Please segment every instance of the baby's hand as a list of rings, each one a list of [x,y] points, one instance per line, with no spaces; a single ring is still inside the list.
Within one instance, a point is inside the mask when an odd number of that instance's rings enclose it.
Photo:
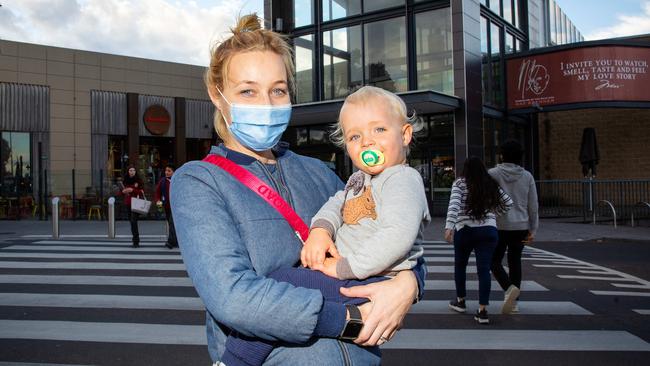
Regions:
[[[337,276],[336,269],[339,258],[327,257],[329,258],[325,258],[324,262],[320,264],[316,264],[313,268],[315,270],[321,271],[321,272],[330,277],[337,278]]]
[[[323,263],[325,259],[326,254],[334,244],[327,229],[315,228],[310,231],[308,239],[306,240],[301,252],[301,261],[303,266],[313,268],[314,265]]]

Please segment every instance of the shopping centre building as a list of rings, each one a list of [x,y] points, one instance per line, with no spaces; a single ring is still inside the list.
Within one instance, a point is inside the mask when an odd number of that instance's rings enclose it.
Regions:
[[[439,214],[446,208],[449,187],[468,155],[481,156],[489,167],[497,163],[498,145],[508,139],[518,139],[526,148],[524,164],[539,180],[567,180],[584,178],[579,156],[584,129],[593,127],[599,150],[598,179],[650,179],[650,94],[648,70],[650,59],[650,36],[587,42],[554,0],[264,0],[265,25],[290,36],[295,52],[297,90],[291,124],[284,137],[295,151],[322,159],[344,179],[353,171],[348,157],[329,142],[328,133],[346,96],[363,85],[374,85],[398,93],[426,123],[408,162],[421,172],[432,208]],[[135,164],[151,190],[165,162],[181,163],[202,157],[216,137],[211,129],[214,109],[208,99],[202,79],[204,67],[0,40],[0,129],[2,137],[0,180],[1,185],[0,218],[33,215],[33,202],[53,194],[104,199],[114,191],[117,179],[129,162]],[[85,215],[85,206],[77,205],[73,217]]]

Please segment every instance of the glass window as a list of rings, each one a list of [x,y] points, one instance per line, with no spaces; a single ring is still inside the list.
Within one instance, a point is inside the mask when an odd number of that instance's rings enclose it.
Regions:
[[[520,10],[519,1],[521,0],[513,0],[513,5],[512,12],[514,16],[513,19],[513,25],[518,28],[523,30],[523,24],[521,24],[520,19]]]
[[[515,53],[515,36],[509,33],[506,33],[505,42],[505,46],[504,50],[505,54]]]
[[[330,129],[326,126],[313,126],[309,128],[309,143],[313,145],[320,144],[329,144],[329,137]]]
[[[404,17],[389,19],[371,23],[364,24],[365,58],[365,69],[367,77],[367,84],[377,86],[393,92],[399,92],[408,90],[406,43],[406,30]]]
[[[501,15],[500,8],[501,10],[501,0],[490,0],[489,5],[490,5],[490,9],[495,13]]]
[[[498,56],[500,53],[500,45],[501,27],[495,23],[491,23],[490,41],[491,53],[494,56]]]
[[[323,77],[324,99],[332,99],[343,98],[355,90],[363,84],[363,68],[361,50],[361,26],[354,26],[352,27],[335,29],[331,31],[327,31],[323,33]]]
[[[557,44],[556,20],[555,13],[555,1],[553,0],[549,0],[549,32],[550,40],[551,44]]]
[[[310,102],[314,100],[313,91],[314,80],[313,53],[314,52],[313,35],[307,35],[294,39],[295,67],[296,77],[295,76],[296,86],[296,102],[299,103]]]
[[[0,159],[2,162],[2,168],[0,171],[1,197],[20,197],[32,192],[32,183],[30,134],[23,132],[2,132],[0,142]]]
[[[524,43],[519,39],[517,39],[516,42],[516,51],[519,52],[524,51],[527,49],[524,47]]]
[[[416,14],[415,19],[417,70],[417,77],[418,89],[431,89],[449,94],[453,94],[453,70],[451,20],[450,8],[444,8]]]
[[[503,3],[503,18],[508,22],[512,24],[514,24],[513,18],[512,15],[512,9],[511,0],[504,0]]]
[[[484,5],[486,5],[486,0],[480,0],[480,3]]]
[[[405,0],[374,0],[370,1],[366,0],[363,5],[364,5],[364,12],[370,12],[386,8],[402,5],[404,5]]]
[[[489,96],[489,67],[487,67],[489,60],[489,43],[488,26],[489,22],[485,17],[481,16],[480,20],[481,34],[481,42],[482,64],[482,94],[484,98],[484,103],[488,100]]]
[[[361,0],[322,0],[322,13],[323,21],[326,21],[343,18],[361,13]]]
[[[294,16],[294,25],[296,28],[313,24],[313,10],[312,8],[313,4],[313,0],[294,0],[293,4]]]

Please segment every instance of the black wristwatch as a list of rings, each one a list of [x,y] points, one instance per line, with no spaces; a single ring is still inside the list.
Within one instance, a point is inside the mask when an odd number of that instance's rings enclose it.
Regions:
[[[358,336],[362,329],[364,324],[361,315],[361,313],[357,306],[353,305],[346,305],[346,308],[349,314],[349,319],[347,320],[342,332],[339,338],[343,340],[355,340]]]

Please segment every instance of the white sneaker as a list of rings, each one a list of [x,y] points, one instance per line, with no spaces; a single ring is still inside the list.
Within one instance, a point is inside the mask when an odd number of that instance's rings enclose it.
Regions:
[[[504,299],[501,310],[501,314],[509,314],[513,312],[513,309],[516,305],[516,300],[520,293],[520,289],[513,285],[510,285],[506,291],[504,295]]]
[[[226,366],[226,364],[220,361],[218,361],[214,363],[213,366]]]
[[[513,307],[511,313],[519,313],[518,301],[517,303],[516,299]]]

